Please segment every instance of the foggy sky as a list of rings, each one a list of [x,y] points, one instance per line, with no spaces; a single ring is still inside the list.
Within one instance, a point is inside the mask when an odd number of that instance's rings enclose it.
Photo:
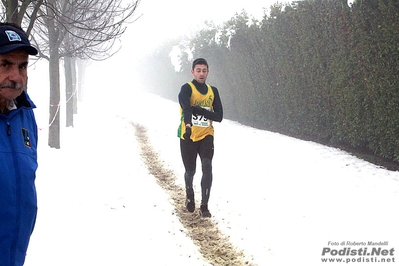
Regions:
[[[261,18],[263,13],[263,8],[268,8],[278,0],[253,0],[237,1],[215,0],[190,1],[184,0],[141,0],[138,8],[136,11],[136,16],[141,16],[137,21],[130,25],[127,34],[128,40],[132,45],[140,47],[140,51],[142,51],[155,48],[165,40],[185,35],[191,31],[197,30],[203,26],[205,21],[212,21],[219,25],[233,17],[235,13],[240,13],[244,8],[249,15]]]

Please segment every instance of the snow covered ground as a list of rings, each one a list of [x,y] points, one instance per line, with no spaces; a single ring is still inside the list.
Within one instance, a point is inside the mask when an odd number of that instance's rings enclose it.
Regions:
[[[79,114],[75,118],[75,127],[64,129],[62,133],[62,150],[50,149],[47,145],[46,119],[39,119],[40,132],[39,169],[37,175],[39,210],[36,226],[27,255],[25,266],[73,266],[188,265],[208,265],[174,214],[168,194],[160,188],[141,160],[131,121],[146,126],[153,146],[168,168],[181,177],[177,182],[183,183],[183,171],[176,134],[179,121],[178,104],[153,95],[135,92],[119,100],[109,99],[107,94],[100,94],[81,104]],[[318,144],[244,126],[226,119],[221,123],[215,123],[215,136],[214,179],[209,207],[214,220],[237,248],[243,250],[254,265],[334,265],[338,262],[322,262],[321,258],[342,258],[354,265],[366,265],[351,260],[361,258],[396,259],[396,262],[370,263],[370,265],[397,265],[397,255],[361,256],[322,255],[323,249],[352,249],[367,248],[370,252],[374,246],[368,245],[368,241],[385,242],[381,249],[399,248],[399,216],[397,210],[399,199],[399,173],[387,170],[358,159],[343,151]],[[201,171],[198,167],[194,182],[199,200]]]

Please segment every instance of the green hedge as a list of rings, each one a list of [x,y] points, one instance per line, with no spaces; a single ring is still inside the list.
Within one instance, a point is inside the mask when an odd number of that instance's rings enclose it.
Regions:
[[[378,156],[399,161],[399,32],[399,2],[392,0],[368,0],[356,1],[349,7],[345,1],[311,0],[299,1],[284,5],[278,4],[270,7],[270,12],[265,14],[261,21],[254,20],[244,13],[237,15],[222,26],[204,29],[195,37],[191,39],[188,46],[194,57],[204,57],[208,59],[211,71],[208,81],[219,88],[227,117],[243,123],[308,139],[336,144],[342,144],[373,151]],[[192,58],[185,54],[181,59],[184,65],[189,66]],[[190,74],[187,66],[177,75],[187,78]]]

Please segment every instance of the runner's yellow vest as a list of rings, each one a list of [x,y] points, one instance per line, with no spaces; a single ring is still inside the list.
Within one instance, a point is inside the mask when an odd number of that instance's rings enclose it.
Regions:
[[[210,120],[200,115],[192,115],[192,131],[191,138],[193,142],[199,141],[203,139],[209,135],[214,135],[214,129],[212,124],[212,120]],[[213,111],[214,93],[210,85],[206,84],[208,88],[207,93],[203,94],[197,90],[195,86],[192,82],[188,82],[192,90],[192,93],[190,99],[190,106],[201,106],[209,111]],[[180,106],[181,123],[178,132],[180,138],[184,140],[185,127],[183,111]]]

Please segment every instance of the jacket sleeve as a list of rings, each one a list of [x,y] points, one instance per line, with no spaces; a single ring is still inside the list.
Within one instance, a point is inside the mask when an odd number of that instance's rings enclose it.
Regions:
[[[182,86],[178,96],[179,103],[183,111],[184,123],[187,124],[192,124],[192,109],[190,103],[190,99],[192,92],[190,85],[186,83]]]

